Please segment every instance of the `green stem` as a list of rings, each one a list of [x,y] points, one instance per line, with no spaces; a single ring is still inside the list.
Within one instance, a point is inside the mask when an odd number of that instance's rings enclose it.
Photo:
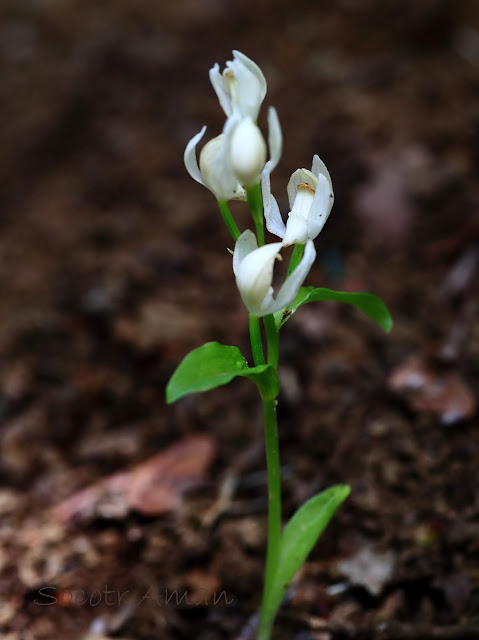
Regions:
[[[265,242],[264,231],[264,222],[262,196],[260,182],[255,185],[246,189],[248,203],[253,219],[255,226],[258,244],[258,247],[263,246]]]
[[[251,347],[253,356],[254,365],[256,366],[265,364],[265,359],[263,349],[260,325],[259,318],[249,315],[249,326]]]
[[[276,400],[263,398],[263,409],[265,433],[268,482],[268,531],[266,565],[263,598],[258,629],[258,640],[269,640],[270,638],[276,611],[269,606],[268,599],[275,573],[278,567],[281,535],[281,490],[279,444],[276,414]]]
[[[241,234],[235,222],[226,200],[218,200],[218,203],[221,214],[226,225],[235,242]]]
[[[288,269],[287,274],[287,278],[292,274],[300,262],[302,258],[304,253],[305,245],[301,244],[296,244],[293,251]]]
[[[268,364],[270,364],[276,369],[278,368],[279,354],[279,333],[275,322],[274,315],[271,314],[263,318],[267,338],[268,356]]]
[[[268,529],[266,563],[263,595],[258,632],[258,640],[270,640],[276,610],[272,609],[268,601],[276,570],[278,566],[281,535],[281,488],[279,446],[276,412],[276,400],[273,393],[263,392],[262,397],[265,437],[268,485]],[[261,188],[259,183],[246,189],[249,208],[255,225],[258,245],[260,247],[264,245],[264,221]],[[263,320],[266,334],[268,350],[268,363],[277,371],[279,355],[279,336],[273,315],[267,315]],[[250,316],[249,323],[251,343],[255,365],[265,364],[259,320]]]
[[[262,397],[264,420],[268,480],[268,530],[266,564],[263,596],[258,631],[258,640],[269,640],[271,636],[276,610],[270,606],[268,600],[276,571],[278,567],[281,535],[281,487],[279,445],[276,411],[277,399]],[[268,354],[268,362],[277,372],[279,356],[279,334],[273,315],[271,314],[263,318],[267,340]]]

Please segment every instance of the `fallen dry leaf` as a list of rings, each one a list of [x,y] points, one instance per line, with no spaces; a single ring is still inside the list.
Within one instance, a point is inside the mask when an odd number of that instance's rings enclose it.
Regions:
[[[131,510],[150,516],[166,514],[180,507],[186,493],[200,484],[215,454],[216,446],[212,437],[207,435],[200,435],[187,437],[129,471],[116,473],[80,491],[53,508],[52,513],[55,518],[62,522],[78,519],[82,520],[96,517],[123,517]]]
[[[181,505],[185,492],[189,491],[200,483],[215,454],[215,442],[211,436],[204,435],[186,438],[139,466],[129,474],[127,500],[130,508],[145,515],[157,515],[169,512],[177,508]]]
[[[457,614],[464,610],[471,596],[471,586],[469,576],[465,573],[455,573],[457,574],[440,576],[434,580],[434,587],[442,590],[444,594],[449,607]]]
[[[351,557],[340,562],[338,566],[340,572],[349,579],[352,584],[364,586],[371,594],[376,596],[380,594],[387,583],[391,578],[393,574],[395,565],[395,555],[391,550],[384,553],[377,552],[368,546],[362,548]]]
[[[412,356],[396,368],[389,377],[388,385],[390,389],[405,399],[415,411],[435,414],[444,425],[452,424],[471,417],[476,412],[476,400],[472,391],[463,379],[456,373],[440,373],[432,371],[418,356]]]
[[[416,207],[411,196],[411,184],[409,176],[411,170],[417,163],[422,161],[423,149],[401,149],[375,159],[372,173],[370,179],[357,188],[353,202],[356,214],[366,227],[370,233],[381,235],[382,242],[390,246],[401,246],[408,238],[416,211]]]

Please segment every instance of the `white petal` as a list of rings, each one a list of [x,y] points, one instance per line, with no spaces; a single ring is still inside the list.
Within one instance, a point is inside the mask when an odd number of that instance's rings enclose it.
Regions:
[[[220,72],[218,63],[214,63],[216,64],[210,69],[209,74],[210,80],[214,89],[216,93],[221,106],[227,117],[229,117],[232,113],[231,100],[225,88],[224,81],[222,76]]]
[[[308,221],[305,219],[295,215],[290,215],[288,218],[286,228],[286,232],[283,239],[283,246],[289,246],[295,244],[305,244],[310,237],[308,234]]]
[[[323,174],[319,174],[316,191],[308,218],[307,227],[307,231],[309,239],[315,239],[322,229],[330,213],[333,199],[332,190],[329,182]]]
[[[223,133],[207,142],[200,153],[199,164],[201,173],[205,186],[219,199],[230,199],[236,180],[232,174],[232,170],[225,166],[223,159],[225,142]]]
[[[251,118],[247,117],[242,119],[236,126],[231,138],[230,150],[229,148],[231,165],[236,176],[241,184],[247,187],[252,186],[258,183],[266,161],[266,144],[262,135],[258,127]]]
[[[270,172],[274,170],[279,162],[282,151],[282,134],[279,119],[275,107],[270,107],[268,111],[268,128],[269,134],[268,139],[270,151],[270,161],[271,165]]]
[[[187,145],[184,154],[184,162],[187,170],[193,179],[205,186],[206,186],[199,168],[196,155],[196,146],[203,136],[206,130],[206,126],[204,126],[201,131],[192,138]]]
[[[273,274],[274,262],[281,248],[281,243],[271,243],[263,246],[247,254],[237,266],[236,279],[237,285],[242,299],[250,314],[258,317],[263,315],[262,308],[265,299],[269,299],[271,292],[271,287]]]
[[[235,276],[241,263],[246,256],[253,251],[258,248],[256,236],[251,230],[246,230],[237,239],[233,255],[233,269]]]
[[[284,283],[279,292],[273,308],[267,311],[269,313],[274,313],[286,307],[292,303],[298,294],[299,290],[308,274],[315,259],[316,253],[313,241],[309,240],[306,245],[303,257],[301,261],[294,271]]]
[[[330,188],[330,192],[332,196],[329,201],[327,215],[328,217],[334,203],[334,194],[331,177],[326,165],[316,154],[313,158],[312,169],[312,173],[319,178],[319,175],[323,175],[327,180],[329,184]]]
[[[272,169],[271,161],[268,161],[266,164],[262,174],[261,183],[264,212],[267,230],[280,238],[283,238],[286,231],[286,227],[282,218],[280,212],[277,202],[271,192],[270,181],[270,173]]]
[[[256,122],[259,110],[266,93],[266,80],[260,68],[251,60],[239,51],[233,51],[234,59],[230,66],[235,76],[237,85],[235,93],[232,97],[233,103],[233,109],[237,108],[242,117],[250,117]]]
[[[290,209],[292,210],[294,205],[294,201],[295,201],[299,184],[304,183],[308,184],[313,190],[316,190],[317,179],[315,175],[310,171],[303,168],[302,169],[298,169],[292,174],[289,182],[287,188]]]
[[[259,66],[255,62],[249,58],[244,54],[237,50],[233,50],[233,55],[235,59],[240,61],[255,77],[261,89],[262,101],[266,94],[267,89],[267,85],[265,77]]]
[[[199,160],[201,174],[204,184],[219,200],[246,199],[246,195],[243,189],[239,183],[233,171],[229,157],[229,146],[233,123],[228,119],[223,133],[209,141],[202,149]]]
[[[319,176],[321,174],[325,176],[329,183],[332,191],[332,181],[328,170],[326,166],[322,161],[316,153],[313,157],[312,167],[311,171],[315,176]]]
[[[227,199],[243,200],[247,200],[246,192],[238,180],[233,170],[231,162],[231,148],[234,134],[242,119],[234,115],[226,120],[223,130],[224,142],[221,152],[218,157],[218,171],[221,167],[227,177],[227,191],[231,194]]]

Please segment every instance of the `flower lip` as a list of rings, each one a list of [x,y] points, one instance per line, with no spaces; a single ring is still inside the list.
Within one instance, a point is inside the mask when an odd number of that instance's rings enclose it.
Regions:
[[[290,209],[291,211],[294,206],[295,200],[298,194],[299,188],[302,185],[306,187],[311,191],[315,193],[317,189],[318,179],[310,170],[302,168],[293,172],[287,186],[287,190]]]
[[[298,184],[297,188],[298,192],[301,187],[306,189],[310,191],[314,196],[315,192],[315,188],[314,190],[308,183],[304,182]]]

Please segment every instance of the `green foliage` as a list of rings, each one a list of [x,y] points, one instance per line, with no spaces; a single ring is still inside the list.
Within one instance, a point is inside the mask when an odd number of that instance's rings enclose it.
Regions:
[[[224,345],[217,342],[209,342],[189,353],[179,365],[168,383],[166,390],[166,402],[170,404],[191,393],[206,391],[227,384],[237,376],[247,377],[257,385],[263,397],[274,397],[278,394],[279,388],[277,373],[271,365],[262,365],[250,368],[248,364],[237,347]]]
[[[337,509],[350,493],[350,488],[345,485],[336,485],[311,498],[297,510],[285,527],[281,539],[278,565],[271,584],[270,590],[267,596],[267,607],[270,614],[275,615],[280,605],[286,591],[295,574],[305,561],[321,534],[328,524]]]
[[[317,288],[310,286],[301,288],[295,300],[288,309],[275,314],[276,325],[279,329],[297,309],[302,305],[311,302],[323,300],[341,302],[354,306],[376,322],[385,332],[389,332],[392,328],[393,324],[392,318],[387,307],[381,299],[373,294],[368,293],[335,291],[327,288]]]

